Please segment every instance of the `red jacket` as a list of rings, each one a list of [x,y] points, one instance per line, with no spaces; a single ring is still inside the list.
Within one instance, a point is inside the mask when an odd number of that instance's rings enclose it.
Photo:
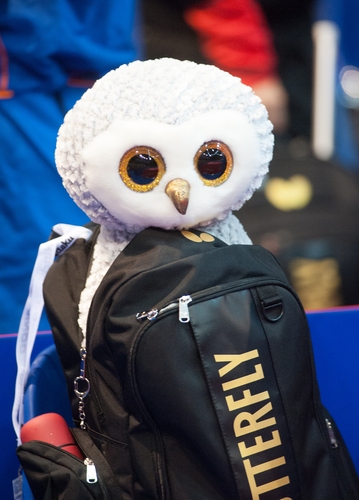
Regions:
[[[215,65],[222,69],[227,71],[236,76],[240,76],[243,82],[251,86],[261,80],[277,76],[277,59],[270,30],[261,8],[255,0],[210,0],[202,4],[188,9],[185,13],[185,21],[198,33],[204,55]]]

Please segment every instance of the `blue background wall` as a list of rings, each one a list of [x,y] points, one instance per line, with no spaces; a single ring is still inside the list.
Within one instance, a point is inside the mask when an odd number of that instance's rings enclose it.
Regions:
[[[348,446],[358,471],[359,471],[359,432],[357,424],[359,420],[359,307],[353,307],[307,314],[311,329],[318,376],[323,402],[331,412]],[[12,489],[12,480],[17,477],[19,465],[16,455],[16,438],[12,426],[11,418],[16,372],[15,350],[16,340],[16,335],[0,335],[0,366],[3,379],[0,388],[0,399],[1,403],[0,424],[1,445],[0,456],[0,500],[13,500]],[[53,342],[50,332],[42,332],[36,339],[34,351],[34,356]]]

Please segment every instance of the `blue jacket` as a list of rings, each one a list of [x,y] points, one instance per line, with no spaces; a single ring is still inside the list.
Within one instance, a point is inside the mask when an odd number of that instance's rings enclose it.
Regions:
[[[63,187],[55,166],[54,155],[57,133],[66,113],[94,81],[110,70],[139,57],[139,39],[135,0],[12,0],[0,0],[0,161],[1,171],[0,194],[0,224],[6,234],[0,248],[0,334],[16,332],[27,294],[31,273],[39,244],[47,239],[53,225],[59,222],[82,224],[88,221],[84,213],[76,206]],[[41,330],[48,327],[45,317],[41,324]]]
[[[3,84],[8,70],[8,86],[12,91],[44,90],[49,91],[61,88],[69,81],[76,79],[94,80],[121,64],[130,62],[139,56],[139,34],[137,29],[135,0],[106,0],[96,1],[72,0],[35,0],[30,2],[25,0],[2,0],[0,10],[0,33],[2,40],[0,51],[1,79]]]

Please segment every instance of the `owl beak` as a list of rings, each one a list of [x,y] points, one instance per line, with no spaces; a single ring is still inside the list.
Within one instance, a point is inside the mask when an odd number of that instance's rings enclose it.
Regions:
[[[188,182],[182,179],[178,178],[174,179],[167,184],[165,191],[170,198],[172,202],[177,210],[181,215],[185,215],[187,210],[189,200],[189,196],[190,186]]]

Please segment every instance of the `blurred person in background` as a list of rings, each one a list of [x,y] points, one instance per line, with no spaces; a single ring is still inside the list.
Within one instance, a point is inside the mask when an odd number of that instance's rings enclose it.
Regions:
[[[276,134],[284,134],[288,127],[288,94],[279,75],[279,61],[274,42],[274,38],[262,8],[257,0],[247,0],[240,2],[233,0],[209,0],[186,10],[184,17],[188,24],[197,32],[201,49],[209,61],[232,74],[241,78],[244,83],[252,87],[255,92],[259,95],[266,106]]]
[[[144,0],[145,39],[148,57],[170,55],[211,63],[239,77],[254,89],[267,107],[276,137],[273,162],[262,187],[240,210],[240,218],[253,242],[263,245],[275,254],[300,297],[306,309],[317,309],[358,303],[359,299],[359,236],[356,229],[359,212],[359,180],[349,172],[341,162],[318,160],[311,152],[313,101],[313,77],[314,47],[312,31],[318,0],[211,0],[206,0],[191,6],[187,5],[179,12],[168,4],[165,10],[158,0]],[[355,0],[348,0],[345,8],[339,0],[319,0],[322,5],[322,18],[329,15],[338,22],[352,16]],[[341,137],[349,135],[340,120]],[[347,151],[347,139],[340,149]],[[346,32],[343,42],[349,39]]]
[[[84,214],[76,206],[63,188],[54,163],[54,154],[57,132],[65,114],[95,80],[119,65],[136,59],[140,56],[136,0],[106,0],[87,2],[80,0],[37,0],[33,2],[7,0],[0,5],[0,160],[1,170],[0,193],[0,225],[2,232],[0,251],[0,333],[16,332],[28,291],[29,282],[39,243],[46,241],[53,225],[59,222],[82,224],[86,222]],[[44,318],[40,326],[44,327],[48,324]]]
[[[161,0],[143,0],[144,40],[146,58],[169,57],[192,60],[199,63],[213,64],[241,78],[244,83],[253,87],[267,107],[278,133],[283,131],[287,122],[287,94],[278,75],[278,63],[273,41],[273,37],[261,8],[256,0],[244,0],[240,2],[229,0],[182,1],[168,0],[165,5]]]

